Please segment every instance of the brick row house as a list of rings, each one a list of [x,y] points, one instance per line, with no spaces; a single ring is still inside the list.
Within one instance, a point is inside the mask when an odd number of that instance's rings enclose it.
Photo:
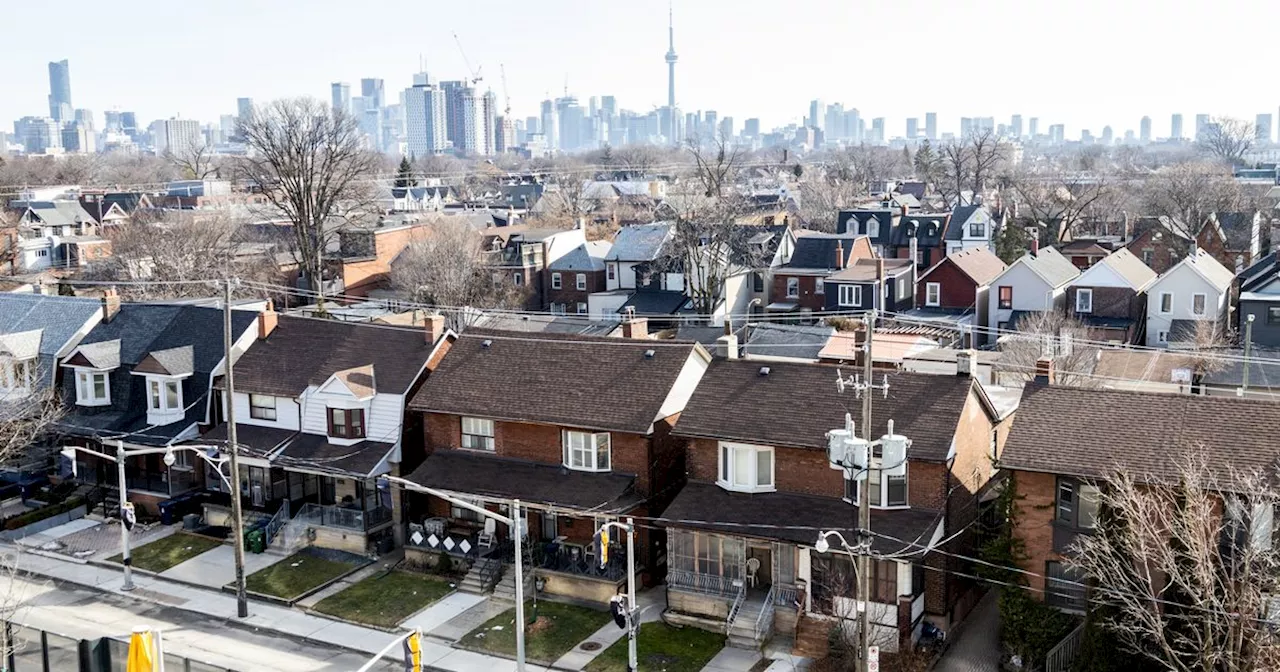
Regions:
[[[711,356],[697,343],[543,335],[536,339],[514,333],[470,331],[458,338],[438,368],[414,396],[408,407],[425,428],[424,461],[407,477],[416,483],[493,511],[507,511],[514,499],[527,508],[529,558],[549,592],[606,601],[625,580],[625,553],[614,553],[606,569],[593,562],[592,539],[600,523],[630,515],[660,515],[684,481],[684,444],[670,433],[708,365]],[[431,565],[446,561],[468,567],[476,576],[496,580],[502,564],[513,560],[509,530],[488,528],[480,515],[446,499],[406,491],[407,558]],[[638,533],[637,560],[646,586],[661,580],[665,572],[665,538],[643,529]]]
[[[989,297],[991,283],[1007,269],[1006,264],[987,248],[970,248],[949,255],[919,276],[916,286],[916,305],[928,311],[951,314],[964,314],[973,313],[976,324],[985,325],[990,308]]]
[[[1054,386],[1051,369],[1045,369],[1045,375],[1026,387],[1000,460],[1001,471],[1011,477],[1017,492],[1017,536],[1024,543],[1027,558],[1023,567],[1031,594],[1065,610],[1083,612],[1087,605],[1086,578],[1067,562],[1078,536],[1092,534],[1098,522],[1100,490],[1111,476],[1120,471],[1133,475],[1141,484],[1177,480],[1176,461],[1188,454],[1215,451],[1209,465],[1269,468],[1280,455],[1273,429],[1280,425],[1280,405],[1273,402],[1210,396],[1147,393]]]
[[[362,554],[369,548],[390,548],[404,529],[393,520],[396,510],[391,491],[377,487],[377,479],[384,475],[398,476],[416,467],[423,459],[420,427],[404,427],[406,401],[439,362],[456,336],[445,329],[443,316],[428,316],[425,329],[370,328],[350,323],[277,315],[269,309],[261,315],[256,338],[236,363],[235,407],[238,444],[242,445],[239,480],[243,506],[255,516],[282,514],[291,524],[284,530],[285,546],[293,542],[287,537],[309,534],[314,545]],[[210,493],[204,506],[205,520],[217,524],[230,516],[228,489],[214,472],[200,484]],[[228,436],[224,410],[221,421],[194,442],[224,446]],[[224,380],[215,381],[222,409],[227,405]]]
[[[804,232],[797,234],[790,258],[773,272],[771,302],[765,307],[769,313],[817,313],[828,310],[829,301],[825,284],[827,278],[861,259],[874,259],[875,253],[869,237],[852,234],[831,234]]]
[[[586,241],[547,266],[547,299],[552,314],[588,314],[588,299],[591,293],[606,291],[605,260],[612,246],[608,241]]]
[[[852,540],[858,487],[870,487],[871,529],[884,536],[874,538],[873,551],[881,555],[917,550],[899,559],[873,561],[873,624],[875,641],[891,650],[918,639],[925,619],[945,629],[962,619],[980,592],[943,570],[945,558],[922,550],[965,529],[977,514],[980,498],[1007,432],[1011,408],[969,375],[951,376],[899,373],[888,376],[888,398],[877,395],[873,404],[873,435],[885,434],[893,418],[896,432],[912,439],[905,476],[883,476],[877,456],[868,477],[860,483],[828,465],[826,432],[843,427],[846,411],[858,404],[853,393],[836,391],[837,368],[815,364],[718,359],[712,363],[677,424],[674,435],[688,440],[688,482],[662,517],[667,528],[667,619],[730,633],[732,641],[755,646],[775,632],[798,636],[806,655],[822,655],[830,628],[850,614],[852,566],[839,548],[823,554],[814,547],[819,530],[837,530]],[[947,547],[961,549],[970,539],[961,533]]]

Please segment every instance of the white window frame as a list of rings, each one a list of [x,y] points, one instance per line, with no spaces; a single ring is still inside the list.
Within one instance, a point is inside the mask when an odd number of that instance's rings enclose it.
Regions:
[[[986,229],[986,223],[983,221],[979,221],[975,222],[970,222],[967,228],[968,238],[975,239],[983,239],[987,238]]]
[[[575,286],[576,290],[581,291],[585,291],[587,287],[587,281],[586,274],[580,273],[575,275]]]
[[[556,315],[562,315],[566,314],[567,310],[567,304],[557,303],[550,303],[550,310],[551,314]]]
[[[249,393],[248,397],[249,413],[251,419],[274,421],[278,420],[278,404],[276,396]],[[265,399],[270,401],[270,406],[262,403]]]
[[[772,492],[776,490],[776,453],[773,447],[721,441],[719,445],[717,484],[725,490],[750,493],[765,492]],[[760,462],[763,455],[768,455],[768,472],[767,479],[762,480]],[[745,482],[739,482],[738,476],[745,476]],[[741,464],[744,459],[747,464]]]
[[[1193,293],[1191,296],[1191,315],[1203,316],[1207,314],[1207,295],[1204,293]],[[1196,312],[1196,301],[1198,297],[1201,302],[1200,311]]]
[[[562,430],[563,466],[577,471],[606,472],[611,470],[611,435],[607,432],[599,432],[595,433],[576,430]]]
[[[146,376],[146,397],[148,411],[152,413],[179,413],[183,411],[183,398],[181,380],[177,378],[158,376]]]
[[[1093,290],[1090,288],[1078,288],[1076,293],[1075,310],[1076,313],[1092,313],[1093,301]],[[1085,306],[1083,300],[1086,296],[1088,299],[1087,306]]]
[[[868,472],[867,480],[870,498],[870,507],[876,509],[890,510],[910,508],[910,464],[907,465],[907,473],[902,476],[886,476],[883,471],[880,458],[872,458],[872,465]],[[890,478],[901,479],[903,486],[903,494],[902,503],[896,504],[888,504],[889,483]]]
[[[862,285],[857,285],[842,284],[838,286],[838,305],[842,307],[855,307],[861,304],[862,300]]]
[[[523,273],[521,272],[514,272],[512,275],[512,279],[514,286],[518,287],[523,286],[524,282]]]
[[[562,289],[562,277],[561,273],[557,272],[553,272],[551,275],[551,288],[557,290]]]
[[[577,314],[586,314],[589,312],[589,308],[588,303],[584,302],[577,302]]]
[[[495,425],[492,419],[463,416],[460,422],[461,427],[460,444],[463,449],[490,452],[495,452]]]
[[[814,293],[818,295],[825,295],[825,280],[818,276],[815,280],[815,289]]]
[[[879,219],[873,216],[868,219],[866,223],[866,235],[871,238],[878,238],[880,225]]]
[[[937,282],[926,282],[926,290],[925,305],[928,307],[936,307],[940,306],[940,301],[941,285]]]
[[[1172,314],[1173,309],[1174,296],[1172,292],[1161,292],[1158,297],[1159,303],[1157,307],[1158,314]],[[1168,299],[1166,303],[1166,298]]]
[[[800,290],[799,287],[799,277],[788,277],[786,280],[786,298],[798,298]]]
[[[4,392],[6,396],[11,395],[15,397],[29,394],[34,385],[35,359],[19,359],[7,357],[0,360],[0,392]]]
[[[110,372],[106,370],[83,368],[76,368],[76,403],[80,406],[106,406],[111,404],[110,379]],[[96,393],[96,379],[98,375],[102,377],[104,394],[100,398]]]

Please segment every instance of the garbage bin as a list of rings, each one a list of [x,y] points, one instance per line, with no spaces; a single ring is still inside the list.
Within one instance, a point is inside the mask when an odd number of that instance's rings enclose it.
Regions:
[[[175,510],[179,502],[173,499],[158,502],[158,507],[161,523],[166,526],[174,524],[177,520]]]
[[[265,552],[265,532],[261,529],[253,529],[246,533],[246,548],[250,553],[260,554]]]

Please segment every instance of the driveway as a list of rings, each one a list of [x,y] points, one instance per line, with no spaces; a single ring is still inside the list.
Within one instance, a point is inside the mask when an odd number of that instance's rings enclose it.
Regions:
[[[935,668],[936,672],[999,672],[1000,658],[998,590],[990,590],[980,601],[968,617],[964,626],[956,639],[952,640]]]

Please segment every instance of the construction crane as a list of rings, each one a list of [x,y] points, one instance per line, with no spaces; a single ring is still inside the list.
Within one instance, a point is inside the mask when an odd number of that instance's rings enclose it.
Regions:
[[[464,65],[471,76],[469,80],[473,87],[483,80],[480,68],[473,69],[466,54],[462,44],[456,32],[454,32],[453,36],[464,61]]]
[[[504,100],[504,116],[509,119],[510,117],[510,103],[504,64],[500,63],[500,73],[503,90]]]

